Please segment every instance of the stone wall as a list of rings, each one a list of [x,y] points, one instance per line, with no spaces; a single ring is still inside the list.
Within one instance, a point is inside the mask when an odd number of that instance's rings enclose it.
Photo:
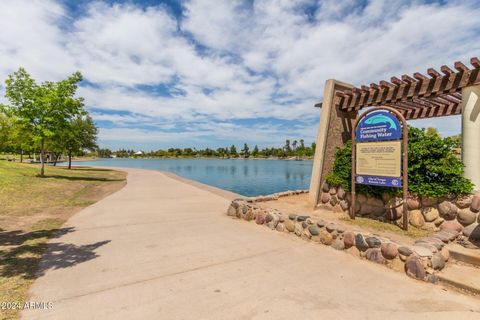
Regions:
[[[437,198],[425,198],[409,197],[407,201],[409,224],[418,228],[427,229],[435,231],[444,230],[452,230],[463,233],[466,237],[470,236],[472,231],[480,224],[480,192],[476,194]],[[356,201],[356,216],[367,217],[386,222],[393,222],[401,226],[403,225],[403,199],[385,194],[380,198],[366,196],[358,193]],[[344,212],[348,214],[351,202],[351,194],[344,191],[342,187],[330,187],[327,182],[322,185],[321,202],[320,207],[330,209],[336,212]]]
[[[449,259],[449,250],[443,246],[458,237],[459,231],[446,229],[428,237],[417,240],[413,246],[398,243],[389,239],[364,232],[359,232],[342,225],[322,220],[315,220],[305,215],[286,214],[271,208],[265,209],[251,199],[238,199],[233,201],[227,211],[228,216],[252,222],[278,232],[286,233],[300,237],[306,240],[332,247],[333,249],[345,251],[357,257],[381,264],[398,271],[404,272],[409,276],[417,279],[434,283],[438,281],[435,272],[442,270]]]

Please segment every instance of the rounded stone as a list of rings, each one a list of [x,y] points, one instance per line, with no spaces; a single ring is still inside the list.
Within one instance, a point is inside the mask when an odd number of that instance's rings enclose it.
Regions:
[[[324,220],[320,219],[322,220],[318,220],[316,224],[317,224],[318,227],[323,228],[328,222]]]
[[[374,237],[366,237],[365,240],[369,247],[372,248],[379,248],[381,246],[381,242],[378,238]]]
[[[402,205],[398,207],[387,208],[386,211],[385,218],[391,221],[395,221],[403,217],[403,205]]]
[[[313,225],[310,225],[308,228],[308,230],[312,236],[317,236],[319,235],[319,231],[317,226]]]
[[[321,230],[319,234],[320,240],[321,243],[325,245],[331,245],[333,241],[333,237],[332,236],[329,232],[325,230]]]
[[[466,226],[471,224],[475,222],[477,217],[477,214],[474,212],[469,209],[471,208],[467,208],[459,210],[457,217],[458,222],[463,225]]]
[[[335,249],[338,250],[344,250],[345,248],[344,241],[341,239],[337,237],[333,242],[331,246]]]
[[[356,234],[355,237],[355,245],[359,251],[364,251],[368,249],[369,247],[367,243],[365,241],[363,235],[359,234]]]
[[[371,214],[377,217],[379,217],[385,214],[386,210],[385,207],[381,206],[381,207],[376,206],[372,206],[371,210]]]
[[[297,236],[301,236],[301,235],[303,231],[302,225],[301,224],[297,222],[296,224],[295,222],[294,231]]]
[[[329,192],[330,195],[334,195],[338,192],[337,191],[335,187],[331,187],[328,192]]]
[[[444,258],[445,261],[448,261],[449,259],[449,250],[445,247],[443,247],[441,251],[440,252],[440,253]]]
[[[338,203],[338,199],[336,195],[331,195],[330,201],[330,205],[334,206]]]
[[[467,208],[471,206],[473,198],[472,195],[459,195],[455,200],[456,205],[461,209]]]
[[[308,227],[309,225],[306,221],[302,221],[304,222],[301,222],[302,228],[304,228],[304,229]]]
[[[278,223],[275,229],[277,230],[275,231],[283,232],[285,229],[285,225],[282,223]]]
[[[360,209],[358,213],[362,216],[372,214],[375,209],[374,208],[374,207],[368,204],[364,203],[362,203],[360,207]]]
[[[345,232],[344,235],[344,244],[346,248],[351,248],[349,247],[355,246],[355,234],[352,232]]]
[[[406,260],[405,265],[405,270],[408,276],[412,277],[413,278],[422,280],[426,277],[426,272],[424,267],[421,262],[417,257],[413,256],[411,256]]]
[[[324,192],[323,194],[322,192],[321,200],[322,204],[323,202],[324,204],[329,202],[330,200],[330,194],[326,192]]]
[[[470,208],[473,212],[479,212],[480,210],[480,192],[478,192],[473,196],[472,201]]]
[[[344,233],[346,231],[346,227],[342,225],[336,225],[336,231],[339,233]]]
[[[425,224],[425,221],[423,216],[420,210],[413,210],[408,214],[410,215],[409,220],[410,224],[415,227],[420,228]]]
[[[381,251],[383,256],[387,259],[391,260],[395,258],[398,254],[397,246],[395,244],[391,243],[382,243],[381,246]]]
[[[425,241],[416,241],[415,244],[415,246],[420,246],[425,248],[429,250],[433,253],[435,253],[439,250],[437,246],[432,244]],[[440,248],[441,250],[441,247]]]
[[[413,248],[413,250],[418,256],[423,257],[431,257],[433,254],[432,250],[424,246],[414,245]]]
[[[474,223],[464,228],[463,233],[469,240],[473,242],[477,242],[480,241],[480,224],[478,223]]]
[[[370,248],[366,250],[365,255],[368,260],[372,261],[377,263],[384,264],[386,261],[382,254],[380,249],[378,248]]]
[[[255,222],[260,225],[265,223],[265,219],[266,215],[264,212],[261,212],[257,213]]]
[[[305,221],[309,218],[311,217],[307,215],[300,215],[296,217],[296,221],[301,222]]]
[[[399,246],[401,247],[397,247],[399,248],[397,249],[400,254],[404,256],[410,256],[413,252],[410,248],[403,246]]]
[[[343,186],[342,188],[341,186],[337,188],[337,197],[342,200],[345,199],[346,193],[344,189],[343,190]]]
[[[328,223],[326,226],[326,230],[329,232],[333,232],[336,228],[335,224],[333,223]]]
[[[440,270],[444,268],[445,266],[445,259],[441,253],[439,252],[433,255],[431,259],[432,267],[435,270]]]
[[[460,232],[463,230],[463,226],[458,223],[457,221],[453,220],[449,221],[445,221],[445,222],[441,224],[440,229],[442,230],[449,231],[453,231]]]
[[[436,207],[425,207],[421,210],[424,217],[424,220],[427,222],[432,222],[438,218],[439,217],[439,213]]]
[[[407,204],[408,210],[416,210],[421,208],[421,204],[419,199],[416,197],[410,197],[408,198],[407,199]]]
[[[288,218],[291,220],[295,220],[297,216],[296,214],[289,214]]]
[[[268,223],[274,219],[273,214],[269,213],[265,216],[265,223]]]
[[[443,218],[447,220],[453,220],[457,216],[458,208],[454,204],[449,201],[443,201],[439,203],[438,207],[439,215]]]
[[[230,206],[227,211],[227,215],[230,216],[236,216],[236,207],[233,206],[233,204],[231,205]]]
[[[361,255],[359,250],[354,246],[352,247],[351,247],[345,250],[348,253],[356,257],[360,257]]]
[[[422,197],[421,199],[421,203],[423,207],[431,207],[436,205],[438,200],[439,199],[434,198]]]
[[[295,227],[295,223],[291,220],[286,220],[285,222],[285,226],[286,230],[290,232],[294,232]]]
[[[325,192],[329,192],[330,188],[329,184],[326,182],[325,181],[322,185],[322,191]]]
[[[340,207],[343,208],[341,209],[345,211],[349,209],[349,205],[347,201],[345,200],[341,200],[339,204],[340,204]]]

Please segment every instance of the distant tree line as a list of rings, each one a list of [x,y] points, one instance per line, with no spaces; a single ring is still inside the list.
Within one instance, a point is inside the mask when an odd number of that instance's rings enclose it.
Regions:
[[[308,146],[306,146],[303,139],[292,141],[287,139],[283,147],[276,148],[274,147],[261,149],[256,145],[251,149],[246,142],[238,152],[235,144],[229,147],[213,149],[207,148],[203,149],[189,148],[171,148],[164,150],[160,150],[145,152],[137,155],[137,151],[133,150],[122,149],[115,151],[107,149],[97,149],[97,157],[107,158],[114,156],[120,158],[144,158],[170,158],[174,157],[178,158],[205,157],[230,158],[287,158],[292,157],[305,158],[309,158],[313,157],[315,150],[315,142]]]
[[[81,72],[75,72],[66,79],[56,82],[46,81],[39,84],[21,67],[19,70],[9,75],[6,81],[5,97],[9,104],[0,105],[0,153],[19,154],[22,162],[24,154],[31,158],[32,153],[39,153],[41,165],[40,176],[44,176],[44,167],[46,152],[53,155],[54,161],[62,154],[68,155],[70,169],[72,156],[84,154],[88,150],[96,150],[97,128],[85,108],[83,98],[75,96],[78,84],[82,79]]]

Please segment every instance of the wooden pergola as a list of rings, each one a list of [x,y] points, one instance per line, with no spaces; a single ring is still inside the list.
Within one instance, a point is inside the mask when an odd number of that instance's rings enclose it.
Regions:
[[[402,114],[406,120],[412,120],[457,115],[461,114],[462,146],[462,160],[465,167],[464,176],[468,178],[474,183],[476,190],[480,190],[480,60],[475,57],[470,59],[471,68],[460,62],[455,62],[452,69],[445,65],[440,68],[440,72],[430,67],[425,74],[417,72],[411,76],[391,77],[389,81],[382,81],[358,87],[335,79],[326,80],[323,97],[323,102],[314,106],[322,108],[316,143],[316,148],[310,186],[310,199],[314,206],[318,204],[322,186],[326,176],[332,171],[335,151],[344,145],[351,137],[353,125],[362,109],[371,107],[386,106],[394,109]]]
[[[433,68],[427,69],[427,76],[419,72],[414,73],[412,77],[404,74],[401,79],[394,76],[388,81],[381,81],[377,84],[373,83],[368,86],[363,85],[359,88],[356,87],[342,91],[335,91],[334,104],[339,110],[347,112],[356,111],[366,107],[379,106],[389,106],[399,110],[407,120],[462,114],[461,104],[462,100],[461,89],[466,87],[480,84],[480,60],[475,57],[470,59],[470,64],[474,67],[470,69],[460,61],[454,63],[454,70],[445,65],[441,67],[439,72]],[[318,103],[315,107],[322,107],[322,103]]]

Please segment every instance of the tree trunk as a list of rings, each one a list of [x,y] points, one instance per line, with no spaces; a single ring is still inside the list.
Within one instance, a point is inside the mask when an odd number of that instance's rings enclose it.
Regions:
[[[44,177],[45,176],[44,174],[45,170],[44,165],[45,167],[44,158],[45,154],[44,145],[44,140],[42,137],[41,144],[41,151],[40,158],[41,164],[40,177]]]
[[[20,162],[23,163],[23,153],[24,155],[23,150],[21,150],[20,157]]]
[[[54,154],[54,158],[55,156],[54,161],[53,167],[54,166],[56,166],[58,158],[58,154]]]
[[[68,169],[71,169],[72,156],[72,152],[70,149],[68,155],[69,158]]]

